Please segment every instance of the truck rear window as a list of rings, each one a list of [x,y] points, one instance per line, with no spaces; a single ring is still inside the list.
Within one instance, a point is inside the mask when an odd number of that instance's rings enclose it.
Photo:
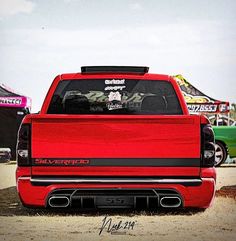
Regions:
[[[53,96],[47,112],[49,114],[122,114],[159,115],[163,114],[170,115],[175,115],[182,114],[182,110],[173,87],[170,82],[158,80],[116,79],[87,79],[83,80],[64,80],[59,83]]]

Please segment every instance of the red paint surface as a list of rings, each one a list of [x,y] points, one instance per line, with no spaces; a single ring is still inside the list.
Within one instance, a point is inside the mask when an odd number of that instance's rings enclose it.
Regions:
[[[164,176],[168,177],[175,176],[198,176],[200,175],[198,167],[113,167],[64,167],[50,167],[52,166],[43,167],[33,167],[32,171],[32,175],[42,176],[45,175],[50,176],[48,175],[58,176],[62,175],[75,176],[104,176],[142,176]]]
[[[40,114],[29,115],[25,117],[24,122],[31,124],[32,132],[32,158],[151,158],[200,158],[200,138],[200,125],[209,123],[206,118],[199,116],[189,116],[187,107],[178,85],[171,77],[164,75],[156,75],[152,74],[138,75],[109,74],[109,75],[98,74],[96,75],[67,74],[56,77],[49,90],[41,110]],[[215,168],[187,167],[91,167],[87,166],[79,167],[44,167],[43,166],[30,168],[24,167],[18,167],[16,174],[17,179],[22,176],[29,177],[28,179],[18,181],[17,185],[20,197],[24,204],[34,206],[45,206],[47,195],[53,190],[59,188],[135,188],[139,189],[146,188],[169,188],[174,189],[182,195],[185,207],[199,207],[206,208],[211,204],[214,196],[215,188]],[[52,115],[46,114],[52,96],[60,80],[65,79],[98,79],[100,78],[114,78],[158,80],[165,80],[171,82],[178,96],[183,112],[183,116],[141,116],[121,115],[117,116],[81,115]],[[45,176],[81,176],[160,176],[165,177],[178,176],[201,177],[203,181],[201,186],[188,187],[178,184],[71,184],[66,184],[43,186],[33,186],[29,181],[31,175]]]
[[[40,114],[37,118],[32,118],[32,158],[112,158],[167,158],[200,158],[200,120],[199,116],[178,116],[167,117],[139,116],[140,118],[123,116],[105,116],[101,117],[97,116],[70,116],[58,117],[54,115],[49,118],[42,118]]]

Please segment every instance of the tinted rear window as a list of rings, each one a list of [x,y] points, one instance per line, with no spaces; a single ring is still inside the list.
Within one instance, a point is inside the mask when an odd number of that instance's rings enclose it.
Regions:
[[[61,81],[57,87],[50,104],[48,111],[49,114],[133,114],[150,115],[154,114],[158,115],[163,114],[170,115],[182,114],[182,112],[178,99],[171,83],[159,80],[151,80],[109,79],[89,79],[84,80],[67,80]]]

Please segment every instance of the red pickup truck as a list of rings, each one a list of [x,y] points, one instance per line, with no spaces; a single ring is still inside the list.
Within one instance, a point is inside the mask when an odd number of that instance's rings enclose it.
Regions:
[[[87,66],[81,68],[81,73],[63,74],[56,77],[49,90],[40,113],[27,115],[23,121],[18,134],[16,179],[18,192],[23,205],[31,207],[50,207],[59,208],[70,207],[82,209],[91,208],[124,208],[147,209],[187,207],[206,208],[210,206],[214,197],[216,176],[214,166],[215,152],[213,132],[208,120],[203,116],[190,116],[187,107],[178,85],[171,76],[148,73],[148,67],[120,66]]]

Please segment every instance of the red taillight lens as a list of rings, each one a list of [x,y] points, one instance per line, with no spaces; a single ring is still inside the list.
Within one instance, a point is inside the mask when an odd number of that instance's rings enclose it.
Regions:
[[[214,133],[212,128],[210,124],[204,124],[206,125],[202,125],[201,132],[201,140],[202,146],[201,144],[202,154],[202,159],[201,157],[203,167],[210,167],[214,166],[215,160],[215,144]]]
[[[31,157],[30,159],[31,153],[31,128],[30,124],[22,124],[19,130],[18,135],[17,145],[16,152],[17,152],[16,154],[17,162],[18,166],[30,166],[31,164]]]

